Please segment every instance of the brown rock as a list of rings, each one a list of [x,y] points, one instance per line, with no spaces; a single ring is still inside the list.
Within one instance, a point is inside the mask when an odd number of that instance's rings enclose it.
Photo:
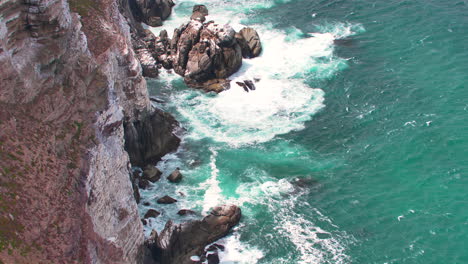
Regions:
[[[262,50],[262,47],[259,35],[258,34],[255,29],[248,27],[241,29],[239,33],[236,36],[237,41],[242,49],[242,56],[245,58],[253,58],[259,56]]]
[[[167,178],[170,182],[177,183],[181,181],[183,177],[181,173],[180,172],[179,168],[178,168],[170,174]]]
[[[150,209],[145,213],[144,218],[144,219],[151,218],[155,218],[160,215],[160,212],[157,211],[153,209]]]
[[[167,19],[170,15],[172,11],[174,4],[172,0],[134,0],[134,4],[132,10],[133,15],[137,21],[143,22],[151,26],[158,26],[162,25],[162,21]]]
[[[210,215],[206,216],[203,220],[197,220],[176,225],[172,221],[168,221],[165,227],[159,236],[156,245],[156,249],[152,251],[161,264],[178,263],[183,264],[190,263],[190,257],[196,255],[201,255],[205,246],[226,235],[232,227],[236,225],[240,221],[241,215],[241,209],[234,205],[224,205],[219,207],[214,208]]]
[[[159,198],[157,201],[158,204],[171,204],[177,202],[177,200],[171,197],[166,195],[166,196]]]
[[[186,215],[190,215],[188,214],[192,215],[197,214],[193,211],[188,209],[182,209],[180,210],[179,210],[177,214],[182,216]]]
[[[159,180],[162,174],[162,172],[158,169],[155,167],[151,165],[147,165],[149,166],[146,166],[143,172],[142,178],[154,183],[155,182]]]

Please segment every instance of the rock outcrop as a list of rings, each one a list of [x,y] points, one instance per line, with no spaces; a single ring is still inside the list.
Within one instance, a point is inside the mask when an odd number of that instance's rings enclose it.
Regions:
[[[201,220],[188,222],[176,225],[171,221],[167,222],[166,226],[161,233],[150,247],[154,258],[162,264],[170,264],[174,263],[183,264],[188,264],[193,263],[190,259],[191,256],[202,254],[205,246],[226,235],[230,230],[234,226],[240,221],[241,215],[241,210],[237,206],[231,205],[226,205],[214,208],[211,214]]]
[[[168,18],[172,12],[172,8],[174,4],[172,0],[130,0],[130,5],[132,9],[133,14],[137,21],[146,23],[147,25],[155,27],[162,25],[162,21]]]
[[[177,141],[168,130],[173,126],[172,119],[158,111],[154,113],[149,100],[141,68],[133,50],[128,22],[121,14],[123,1],[109,0],[84,1],[78,0],[7,0],[0,2],[0,158],[0,260],[4,263],[137,263],[141,262],[144,238],[130,179],[129,157],[124,148],[124,122],[134,128],[131,140],[137,143],[147,140],[140,137],[149,130],[151,135],[162,132],[171,143]],[[146,146],[134,148],[137,160],[158,159],[166,149],[173,149],[174,145],[152,137],[149,143],[158,142],[156,149],[150,149]]]
[[[141,118],[124,122],[125,136],[125,148],[129,155],[131,164],[135,166],[143,167],[149,164],[155,164],[166,154],[176,150],[181,140],[174,134],[174,129],[178,127],[178,122],[169,114],[157,109],[153,110],[155,111],[142,114]]]
[[[146,56],[151,53],[154,59],[166,69],[173,68],[176,73],[184,77],[185,82],[191,87],[218,92],[229,89],[228,77],[239,70],[242,64],[242,58],[252,58],[259,55],[261,51],[261,44],[257,32],[251,28],[244,28],[238,33],[229,25],[221,25],[211,21],[204,23],[209,10],[203,5],[195,5],[190,21],[175,29],[172,40],[168,38],[167,32],[163,30],[157,38],[149,32],[142,33],[146,41],[138,40],[134,46],[143,51],[137,53],[142,54],[139,58],[147,72],[146,76],[152,76],[157,67],[150,67],[153,62]]]

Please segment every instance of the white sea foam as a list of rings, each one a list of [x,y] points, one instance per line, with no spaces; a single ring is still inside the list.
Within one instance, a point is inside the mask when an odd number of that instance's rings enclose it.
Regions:
[[[234,233],[220,240],[215,242],[221,244],[225,246],[225,251],[219,251],[220,263],[223,264],[254,264],[258,262],[264,255],[262,251],[255,247],[249,245],[240,241],[240,235],[238,232],[234,232]]]
[[[211,154],[210,161],[211,173],[211,177],[205,182],[201,186],[205,188],[206,190],[204,197],[203,206],[203,213],[207,213],[214,207],[220,204],[223,199],[221,192],[223,192],[219,186],[219,180],[217,179],[219,171],[216,165],[216,158],[218,154],[214,148],[210,148]]]

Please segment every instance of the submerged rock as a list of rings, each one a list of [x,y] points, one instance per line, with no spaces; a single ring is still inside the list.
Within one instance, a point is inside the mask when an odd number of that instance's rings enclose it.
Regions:
[[[214,208],[212,213],[201,220],[192,221],[180,224],[175,224],[171,221],[167,222],[165,227],[159,236],[155,245],[152,249],[153,257],[162,264],[168,264],[173,263],[184,264],[193,263],[190,256],[198,256],[202,254],[205,246],[226,235],[232,227],[236,225],[240,220],[241,216],[241,212],[240,208],[234,205],[224,205],[219,207]],[[216,257],[212,257],[214,262]]]
[[[157,203],[160,204],[171,204],[177,202],[177,200],[171,197],[166,195],[167,196],[162,197],[158,199],[157,198]]]

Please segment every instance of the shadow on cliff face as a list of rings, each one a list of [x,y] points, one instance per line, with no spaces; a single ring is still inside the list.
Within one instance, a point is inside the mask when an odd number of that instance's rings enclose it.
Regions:
[[[153,113],[145,113],[137,121],[128,121],[124,123],[125,143],[125,149],[129,154],[131,165],[142,167],[149,164],[156,164],[166,154],[177,150],[181,140],[172,132],[178,128],[178,123],[173,116],[158,109],[154,109]]]

